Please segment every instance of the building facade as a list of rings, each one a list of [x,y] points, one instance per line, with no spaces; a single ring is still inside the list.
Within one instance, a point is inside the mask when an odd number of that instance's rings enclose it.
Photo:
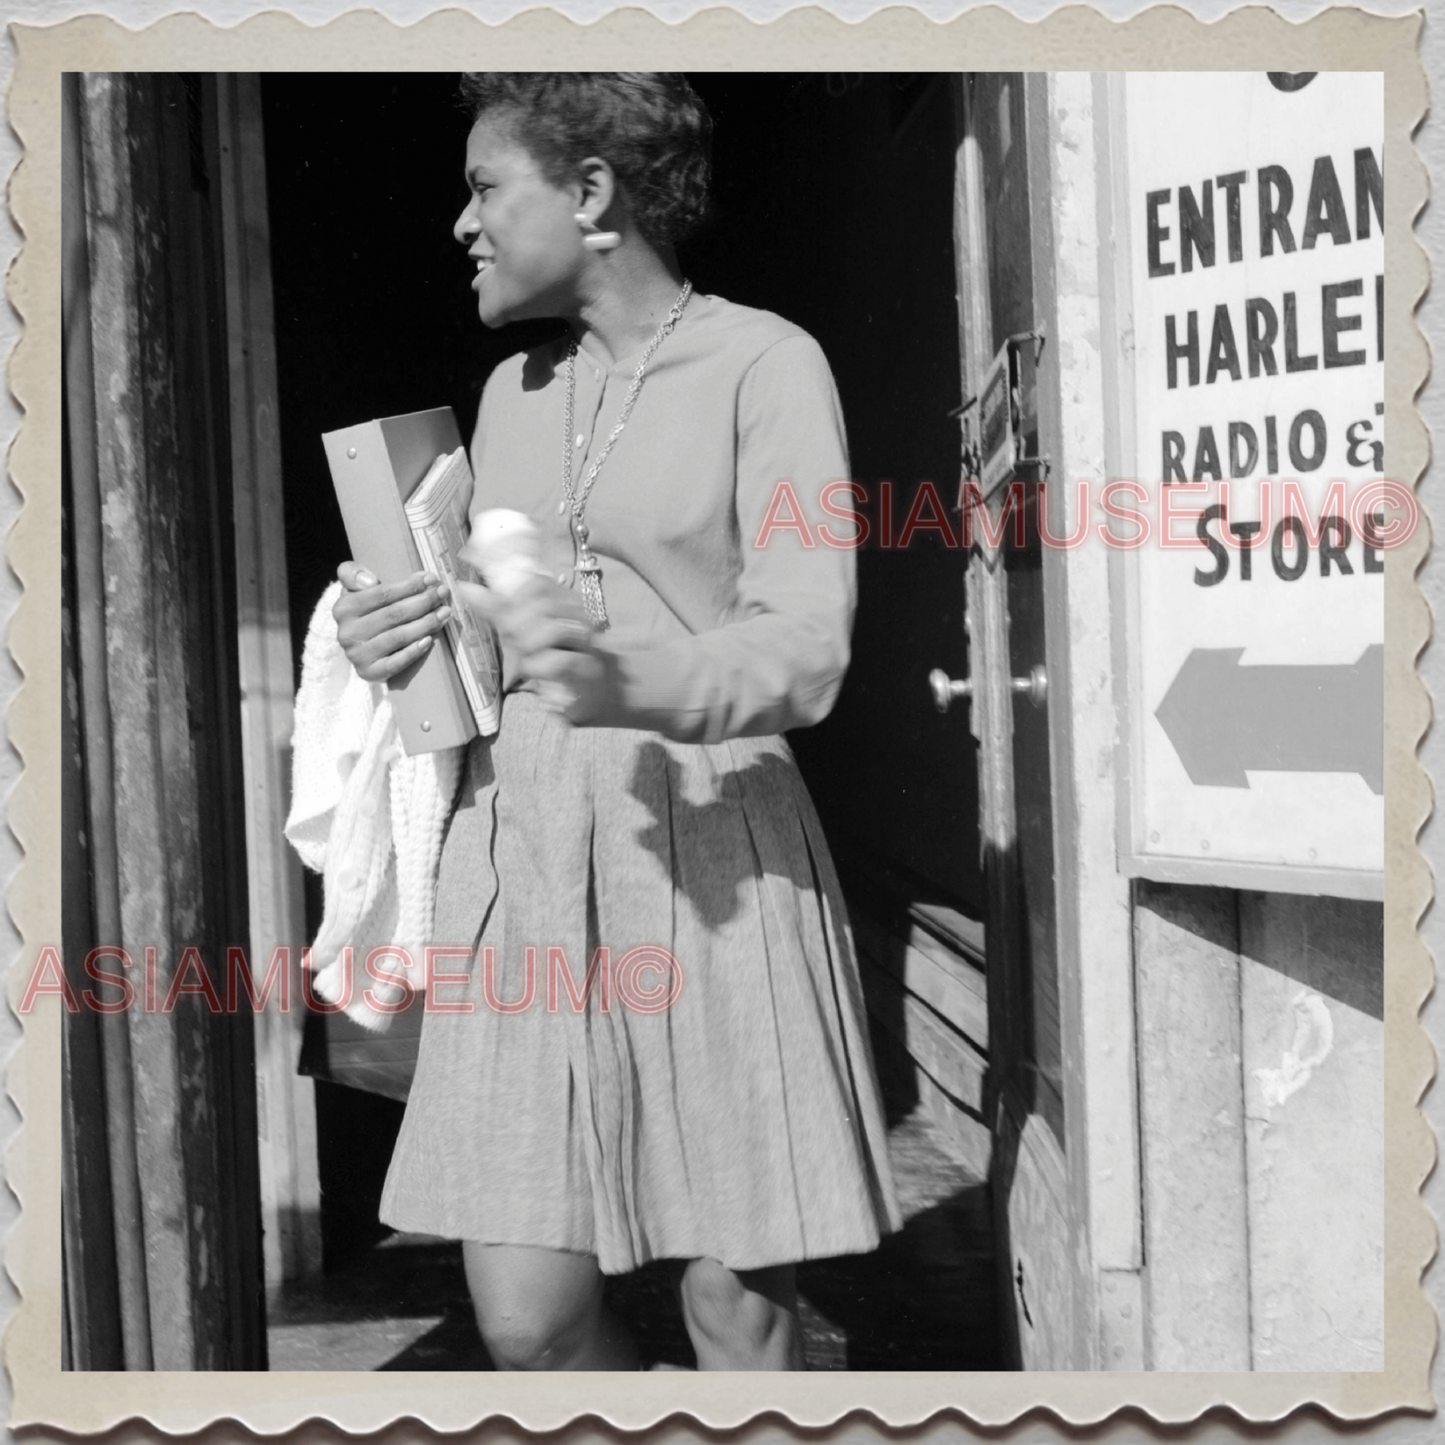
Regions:
[[[1001,1359],[1023,1369],[1375,1371],[1383,1361],[1384,567],[1403,509],[1384,483],[1383,102],[1378,75],[1152,76],[1071,73],[698,77],[718,125],[719,228],[686,259],[701,288],[783,312],[819,338],[839,379],[852,456],[861,591],[852,668],[835,716],[795,742],[848,891],[880,1061],[952,1153],[989,1183]],[[321,1269],[328,1131],[372,1128],[313,1080],[365,1083],[355,1039],[302,1017],[299,966],[316,905],[282,839],[297,637],[344,548],[319,447],[321,430],[450,401],[466,421],[486,371],[516,340],[475,337],[444,272],[463,131],[437,78],[112,75],[78,76],[66,91],[67,662],[66,963],[78,992],[91,949],[156,947],[170,1011],[78,1012],[67,1024],[67,1342],[76,1368],[264,1368],[263,1288]],[[183,948],[193,941],[221,993],[234,944],[259,990],[278,954],[294,1007],[212,1013]],[[330,189],[365,118],[367,155],[384,157],[388,200],[361,227]],[[439,201],[422,228],[405,187],[435,180]]]

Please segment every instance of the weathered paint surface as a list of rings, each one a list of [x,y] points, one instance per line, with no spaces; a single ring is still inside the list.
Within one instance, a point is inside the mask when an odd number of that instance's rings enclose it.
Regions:
[[[1149,1364],[1155,1369],[1378,1370],[1383,1364],[1383,1060],[1381,911],[1379,905],[1342,900],[1140,883],[1135,914],[1146,1239]]]
[[[1063,1015],[1069,1193],[1081,1235],[1074,1239],[1075,1301],[1092,1368],[1135,1368],[1142,1358],[1142,1324],[1136,1302],[1142,1247],[1129,889],[1115,862],[1115,720],[1108,552],[1088,545],[1068,552],[1047,550],[1043,563],[1052,575],[1049,626],[1050,709],[1054,722],[1055,820]],[[1040,364],[1041,445],[1049,457],[1054,535],[1073,534],[1081,480],[1097,486],[1107,474],[1105,364],[1102,352],[1101,275],[1109,260],[1099,241],[1101,147],[1096,87],[1088,74],[1052,74],[1031,79],[1030,125],[1039,124],[1048,161],[1035,202],[1039,284],[1039,318],[1049,333]]]
[[[1015,1140],[1013,1119],[1003,1121],[995,1148],[1011,1175],[1008,1191],[1007,1270],[1017,1327],[1020,1364],[1026,1370],[1088,1369],[1088,1339],[1081,1339],[1073,1326],[1077,1281],[1083,1261],[1075,1257],[1067,1209],[1068,1181],[1064,1158],[1048,1126],[1038,1114],[1030,1114]]]
[[[264,1359],[256,1290],[247,1268],[254,1223],[245,1180],[254,1113],[233,1089],[246,1075],[250,1021],[243,1015],[213,1021],[193,988],[167,1011],[163,1002],[190,946],[216,964],[224,943],[242,936],[233,919],[246,874],[228,841],[230,736],[212,508],[225,493],[212,448],[204,223],[197,213],[185,122],[191,91],[176,79],[90,73],[80,82],[95,411],[95,481],[101,525],[107,712],[111,740],[120,935],[99,941],[125,945],[137,965],[140,1005],[116,1020],[128,1032],[127,1094],[134,1098],[133,1132],[109,1112],[113,1167],[132,1149],[139,1189],[113,1195],[116,1239],[142,1241],[150,1352],[155,1369],[212,1369],[251,1365]],[[128,1337],[126,1360],[141,1358]]]
[[[1384,1027],[1377,1004],[1382,963],[1379,905],[1247,893],[1241,896],[1243,1075],[1247,1139],[1253,1367],[1264,1370],[1373,1371],[1383,1367],[1383,1071]]]
[[[147,946],[173,959],[178,922],[191,911],[170,896],[182,840],[168,836],[167,805],[183,794],[190,770],[161,735],[172,732],[162,714],[186,699],[157,654],[157,641],[179,640],[171,597],[177,579],[157,555],[165,539],[166,516],[153,502],[155,481],[146,460],[147,420],[162,429],[166,423],[145,404],[156,395],[157,377],[146,378],[146,349],[141,335],[142,301],[154,307],[154,295],[141,296],[145,221],[136,208],[132,189],[131,96],[123,79],[93,74],[83,80],[87,225],[91,260],[91,313],[106,594],[106,631],[122,931],[124,939],[141,956]],[[154,1361],[158,1368],[187,1368],[193,1361],[189,1313],[175,1303],[192,1295],[194,1279],[186,1226],[184,1179],[173,1164],[181,1151],[181,1117],[173,1102],[181,1067],[176,1033],[158,1015],[129,1014],[133,1058],[145,1062],[133,1072],[137,1123],[134,1145],[142,1181],[140,1218],[127,1217],[118,1198],[116,1231],[143,1235]]]
[[[1145,1234],[1148,1366],[1166,1370],[1245,1370],[1250,1368],[1249,1303],[1237,898],[1227,891],[1140,883],[1134,900]]]

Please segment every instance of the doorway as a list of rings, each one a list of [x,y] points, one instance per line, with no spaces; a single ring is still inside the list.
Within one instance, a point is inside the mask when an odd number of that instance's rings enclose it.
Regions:
[[[836,709],[822,725],[791,738],[849,894],[891,1124],[917,1167],[905,1238],[862,1265],[832,1262],[803,1272],[825,1368],[996,1368],[1000,1362],[987,1180],[989,1027],[983,920],[988,897],[980,853],[977,743],[965,714],[937,715],[927,680],[935,666],[962,677],[969,667],[956,504],[962,380],[954,185],[961,98],[956,75],[694,75],[715,122],[716,223],[683,252],[697,289],[778,312],[816,336],[835,371],[870,538],[858,553],[859,599],[852,663]],[[450,228],[465,199],[460,166],[468,123],[455,98],[455,76],[267,75],[262,84],[271,231],[292,629],[297,659],[309,614],[348,549],[320,442],[321,432],[382,415],[450,404],[468,436],[483,382],[500,359],[551,334],[546,322],[489,333],[477,324],[466,267]],[[334,1019],[309,1019],[305,1066],[316,1075],[323,1236],[328,1272],[340,1271],[379,1240],[376,1207],[401,1112],[398,1100],[353,1087],[356,1038]],[[935,1259],[929,1280],[914,1271],[920,1249]],[[321,906],[312,878],[308,922],[314,932]],[[427,1367],[414,1348],[407,1367]]]

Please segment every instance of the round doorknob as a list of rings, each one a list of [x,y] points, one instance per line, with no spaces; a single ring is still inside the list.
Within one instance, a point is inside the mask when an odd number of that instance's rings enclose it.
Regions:
[[[1035,664],[1026,677],[1011,678],[1011,686],[1015,693],[1026,695],[1035,707],[1042,706],[1047,696],[1047,676],[1045,668],[1042,664]]]
[[[940,713],[947,713],[953,700],[960,697],[967,698],[972,695],[972,683],[971,679],[959,680],[951,679],[944,670],[936,668],[929,673],[929,684],[935,706]]]

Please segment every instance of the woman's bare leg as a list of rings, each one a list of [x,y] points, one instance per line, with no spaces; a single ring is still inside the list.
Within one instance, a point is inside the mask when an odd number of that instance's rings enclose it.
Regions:
[[[466,1275],[481,1333],[497,1370],[637,1370],[636,1349],[626,1328],[603,1304],[603,1278],[595,1257],[544,1248],[482,1244],[468,1240],[463,1247]]]
[[[797,1316],[795,1271],[792,1265],[736,1272],[711,1258],[689,1260],[681,1274],[680,1293],[686,1325],[695,1349],[699,1370],[798,1370],[804,1368],[801,1332]]]

